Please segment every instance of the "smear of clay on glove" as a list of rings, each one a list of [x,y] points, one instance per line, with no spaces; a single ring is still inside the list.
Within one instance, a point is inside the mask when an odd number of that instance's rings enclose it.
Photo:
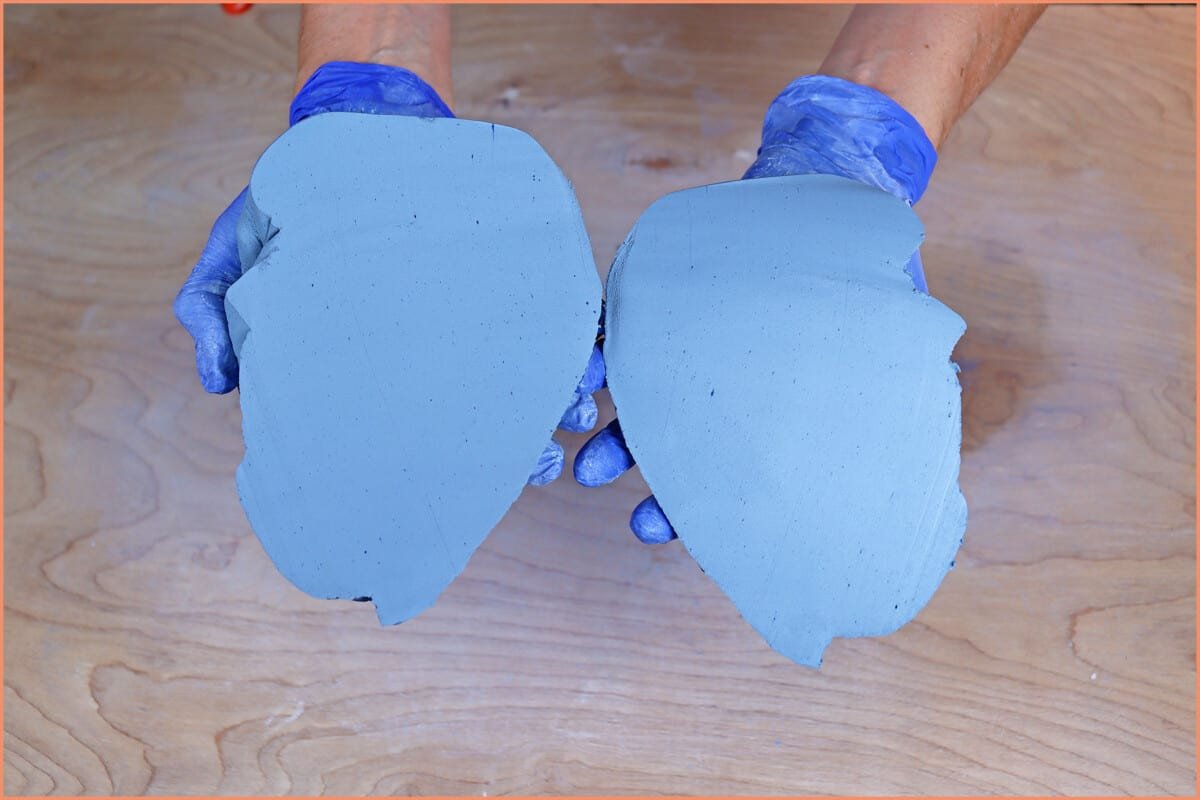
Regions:
[[[537,143],[519,130],[472,121],[329,113],[295,125],[264,153],[254,171],[238,239],[245,272],[229,291],[225,304],[239,361],[245,456],[237,474],[238,491],[251,525],[279,569],[302,590],[321,598],[372,598],[383,623],[401,622],[431,605],[518,496],[570,399],[592,349],[600,306],[598,278],[578,205],[566,179]]]
[[[923,237],[921,224],[906,204],[876,189],[827,175],[750,180],[703,187],[665,196],[645,212],[633,228],[609,275],[606,355],[609,385],[629,448],[654,494],[692,555],[773,648],[800,663],[817,666],[831,638],[889,634],[923,608],[951,565],[966,525],[966,505],[957,484],[961,431],[960,390],[950,352],[966,326],[952,310],[915,288],[903,268]]]

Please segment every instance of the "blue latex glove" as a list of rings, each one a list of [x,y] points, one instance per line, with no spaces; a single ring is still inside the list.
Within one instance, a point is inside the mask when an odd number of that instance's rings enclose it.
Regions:
[[[228,330],[224,301],[227,290],[242,274],[237,245],[236,230],[248,190],[243,190],[216,220],[202,254],[174,301],[174,314],[195,340],[196,365],[204,390],[214,393],[227,393],[238,386],[238,365]],[[330,61],[317,69],[292,100],[288,124],[293,125],[311,116],[332,111],[424,117],[454,117],[453,113],[426,81],[407,69],[375,64]],[[571,403],[558,426],[576,432],[590,431],[597,421],[597,410],[591,393],[603,383],[603,363],[596,349]],[[565,457],[562,447],[552,439],[542,454],[528,482],[534,485],[546,485],[561,474]]]
[[[927,186],[937,159],[935,150],[919,123],[892,99],[877,90],[835,77],[812,75],[796,79],[778,95],[766,112],[758,156],[742,179],[811,174],[837,175],[874,186],[913,204],[920,198]],[[599,486],[613,481],[635,464],[616,419],[583,445],[573,465],[577,481],[586,486]],[[629,522],[635,535],[645,543],[662,543],[677,537],[657,501],[651,495],[636,507]],[[905,268],[919,291],[928,292],[918,252]]]

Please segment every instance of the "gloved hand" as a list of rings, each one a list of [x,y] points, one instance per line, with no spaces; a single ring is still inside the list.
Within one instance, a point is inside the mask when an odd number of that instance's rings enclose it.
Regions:
[[[758,157],[742,179],[825,173],[856,180],[888,192],[913,205],[927,188],[937,157],[932,144],[918,121],[888,96],[874,89],[831,76],[813,75],[798,78],[781,92],[766,111]],[[600,486],[613,481],[635,464],[625,442],[617,419],[591,438],[578,453],[573,467],[576,480],[584,486]],[[676,538],[675,531],[652,495],[636,506],[629,525],[643,543],[661,543]],[[917,290],[928,292],[919,253],[915,253],[906,268]]]
[[[216,220],[201,256],[173,302],[175,315],[195,340],[196,365],[204,390],[214,393],[227,393],[238,385],[238,367],[227,325],[224,303],[227,290],[242,274],[237,245],[236,230],[248,189],[242,191]],[[347,62],[329,62],[318,68],[299,91],[290,106],[289,125],[293,125],[311,116],[332,111],[424,117],[454,117],[453,113],[429,84],[407,69],[383,65]],[[598,412],[591,394],[603,382],[603,368],[598,349],[594,351],[573,400],[558,426],[578,433],[593,429]],[[528,482],[534,485],[545,485],[561,475],[564,459],[563,448],[552,439],[542,454]]]

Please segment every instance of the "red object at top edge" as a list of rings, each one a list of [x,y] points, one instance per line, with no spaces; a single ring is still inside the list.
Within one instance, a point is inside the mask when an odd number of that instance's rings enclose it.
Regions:
[[[221,8],[228,14],[237,15],[247,12],[253,5],[253,3],[221,3]]]

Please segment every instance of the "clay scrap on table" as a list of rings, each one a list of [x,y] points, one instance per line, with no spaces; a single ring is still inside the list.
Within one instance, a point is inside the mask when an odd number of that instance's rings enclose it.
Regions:
[[[876,189],[826,175],[738,181],[666,195],[647,210],[633,228],[609,275],[606,354],[609,386],[628,445],[648,484],[689,551],[774,649],[802,664],[817,666],[832,637],[887,635],[917,615],[950,569],[965,528],[967,509],[958,484],[962,409],[956,369],[949,357],[966,324],[943,303],[916,290],[904,267],[924,236],[922,226],[908,205]]]
[[[473,121],[330,113],[308,119],[289,130],[266,151],[255,168],[238,238],[244,274],[230,289],[225,303],[239,361],[245,456],[236,476],[239,494],[250,523],[279,570],[302,590],[321,598],[373,599],[382,623],[402,622],[432,604],[520,493],[567,405],[591,353],[600,309],[600,288],[588,239],[572,189],[556,165],[531,137],[511,128]]]

